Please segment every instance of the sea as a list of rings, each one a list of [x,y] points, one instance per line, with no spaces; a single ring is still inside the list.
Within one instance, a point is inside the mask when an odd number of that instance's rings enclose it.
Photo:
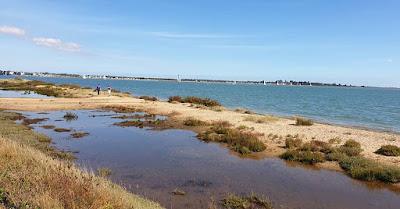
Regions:
[[[205,97],[217,100],[226,107],[234,109],[237,108],[243,108],[251,110],[258,113],[269,114],[286,117],[299,116],[310,118],[318,122],[372,129],[400,133],[400,89],[396,88],[358,87],[332,87],[310,86],[280,86],[244,84],[204,83],[160,81],[136,80],[113,80],[70,78],[40,77],[26,77],[29,79],[40,80],[60,84],[77,84],[82,86],[95,88],[98,84],[104,89],[109,86],[114,89],[130,93],[136,96],[146,95],[151,96],[155,96],[162,100],[166,100],[171,96],[177,95],[182,96],[192,96]]]

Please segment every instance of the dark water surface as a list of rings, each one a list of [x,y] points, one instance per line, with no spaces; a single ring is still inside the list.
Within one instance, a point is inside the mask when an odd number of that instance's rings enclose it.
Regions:
[[[301,115],[307,117],[323,122],[364,127],[392,131],[400,132],[400,89],[389,88],[329,87],[289,86],[236,85],[228,84],[192,83],[183,83],[159,81],[137,81],[115,80],[100,80],[88,79],[66,78],[26,77],[29,79],[36,79],[61,84],[68,83],[95,88],[98,83],[103,88],[110,86],[115,89],[132,93],[135,95],[150,95],[165,99],[174,95],[207,97],[218,100],[225,106],[233,108],[240,107],[247,108],[262,113],[270,113],[285,116]]]
[[[377,208],[398,209],[400,205],[400,194],[394,192],[384,186],[379,188],[354,180],[339,172],[306,168],[301,166],[291,166],[276,158],[268,158],[260,160],[244,159],[230,154],[228,149],[213,143],[205,143],[197,140],[194,132],[182,130],[170,130],[160,131],[130,127],[125,128],[111,125],[122,120],[110,118],[117,113],[84,110],[72,112],[78,113],[79,119],[67,122],[63,119],[64,111],[50,112],[46,115],[29,112],[23,112],[31,118],[38,118],[49,117],[48,121],[33,125],[36,131],[40,132],[52,137],[57,148],[76,152],[77,162],[80,166],[93,170],[102,167],[112,168],[111,180],[123,185],[133,192],[159,202],[167,208],[207,208],[212,199],[219,200],[228,193],[246,194],[253,192],[268,196],[273,202],[276,208],[303,208],[307,209],[338,208],[349,208],[360,209]],[[78,139],[73,139],[69,133],[58,133],[51,130],[41,128],[42,125],[54,125],[58,127],[87,132],[91,135]],[[175,196],[170,193],[177,188],[184,190],[187,194],[183,196]]]

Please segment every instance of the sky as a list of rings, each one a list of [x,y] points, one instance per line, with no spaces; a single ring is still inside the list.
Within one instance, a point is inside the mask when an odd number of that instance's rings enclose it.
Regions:
[[[249,80],[297,80],[341,83],[345,84],[400,87],[400,1],[396,0],[216,0],[62,0],[0,0],[0,69],[66,73],[169,77],[198,78]]]

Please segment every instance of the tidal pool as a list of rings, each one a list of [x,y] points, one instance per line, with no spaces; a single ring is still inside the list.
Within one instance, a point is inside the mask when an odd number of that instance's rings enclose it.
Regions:
[[[62,118],[67,111],[48,112],[45,117],[50,119],[37,124],[30,125],[36,130],[51,137],[56,148],[74,152],[79,166],[95,171],[99,168],[106,167],[112,170],[111,180],[124,186],[131,191],[161,203],[165,208],[208,208],[212,201],[217,202],[229,193],[248,194],[252,192],[269,197],[276,208],[304,208],[309,209],[316,208],[357,208],[361,209],[376,208],[398,209],[400,205],[400,194],[381,184],[367,184],[350,178],[340,172],[325,170],[312,169],[298,165],[294,166],[276,158],[267,158],[259,160],[241,158],[231,154],[227,148],[214,143],[205,143],[197,139],[194,132],[182,130],[152,130],[148,128],[124,127],[115,126],[114,123],[124,121],[115,117],[123,114],[102,111],[81,110],[72,112],[78,114],[78,119],[67,121]],[[71,129],[71,132],[58,132],[41,127],[45,125],[54,125],[55,127]],[[72,132],[89,132],[88,136],[77,139],[70,137]],[[43,118],[43,113],[21,112],[31,118]],[[178,196],[171,193],[177,188],[186,192],[186,195]]]
[[[51,98],[51,97],[44,95],[38,94],[32,91],[20,91],[4,90],[0,90],[0,98]]]

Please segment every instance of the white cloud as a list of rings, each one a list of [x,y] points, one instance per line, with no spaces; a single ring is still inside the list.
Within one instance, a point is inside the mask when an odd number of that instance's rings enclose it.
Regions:
[[[151,32],[148,34],[150,34],[157,37],[166,38],[177,38],[198,39],[204,39],[223,38],[227,38],[234,37],[229,35],[213,34],[201,34],[185,33],[181,33],[163,32]]]
[[[81,46],[79,44],[71,42],[64,42],[59,39],[53,38],[46,38],[41,37],[37,38],[34,38],[32,39],[33,41],[36,45],[48,47],[57,49],[65,51],[74,52],[78,52],[81,50]]]
[[[0,33],[16,36],[24,36],[25,34],[25,30],[23,30],[23,29],[11,26],[0,26]]]

